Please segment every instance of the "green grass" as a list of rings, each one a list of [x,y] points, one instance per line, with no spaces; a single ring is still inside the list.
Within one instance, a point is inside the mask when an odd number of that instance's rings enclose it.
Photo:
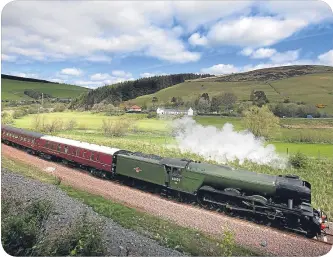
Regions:
[[[58,187],[65,192],[71,197],[75,198],[92,207],[94,211],[113,220],[123,227],[134,230],[159,242],[166,247],[172,248],[197,256],[221,256],[231,251],[232,255],[240,256],[251,255],[261,255],[255,252],[233,244],[220,238],[210,236],[193,229],[182,227],[168,221],[125,206],[104,198],[98,195],[93,194],[62,184]],[[55,177],[42,171],[35,167],[13,159],[2,156],[2,167],[3,167],[31,178],[40,180],[47,183],[55,184],[57,181]]]
[[[106,116],[102,114],[94,114],[87,112],[66,112],[62,113],[52,113],[44,114],[47,120],[60,119],[66,122],[74,118],[77,122],[76,130],[58,133],[58,135],[90,142],[94,142],[100,144],[120,147],[128,149],[128,146],[135,145],[141,142],[145,145],[148,144],[171,144],[176,142],[170,135],[170,127],[171,121],[165,120],[147,119],[145,115],[128,114],[119,117],[115,116]],[[333,148],[331,142],[333,142],[333,129],[295,129],[281,128],[279,132],[275,133],[272,137],[270,142],[276,146],[278,152],[286,153],[288,148],[291,153],[299,151],[310,156],[318,156],[318,152],[321,157],[333,157]],[[137,131],[121,138],[108,138],[99,131],[102,126],[103,119],[123,119],[128,117],[135,124]],[[244,130],[245,128],[241,118],[202,116],[197,116],[193,118],[200,124],[204,126],[211,125],[221,129],[225,123],[232,123],[236,131]],[[302,126],[307,125],[323,124],[330,125],[333,120],[323,119],[318,119],[316,122],[304,119],[281,119],[281,124],[290,124]],[[28,129],[32,128],[34,115],[30,115],[15,120],[14,126]],[[146,147],[152,150],[155,148]],[[312,142],[320,142],[318,143],[310,143]]]
[[[292,102],[299,102],[303,101],[307,104],[315,105],[320,103],[328,105],[322,110],[333,115],[333,73],[322,73],[318,74],[305,75],[269,82],[274,88],[263,82],[250,81],[248,82],[214,82],[209,79],[201,81],[190,81],[179,84],[173,86],[159,91],[150,95],[141,96],[135,99],[131,100],[131,102],[142,106],[144,103],[151,104],[152,97],[157,97],[160,102],[169,102],[173,96],[180,96],[185,100],[189,100],[195,98],[203,93],[208,93],[210,97],[225,92],[233,92],[238,98],[238,100],[249,100],[250,94],[252,90],[263,90],[267,96],[271,103],[281,102],[288,96]]]
[[[326,157],[332,159],[333,159],[333,145],[331,144],[316,144],[296,143],[295,143],[273,142],[269,143],[272,144],[276,147],[277,152],[281,153],[285,153],[294,154],[298,152],[300,152],[308,156],[320,158],[322,157]]]
[[[24,90],[29,89],[52,95],[53,97],[66,98],[74,98],[84,92],[88,91],[89,89],[78,86],[62,84],[50,83],[31,82],[21,81],[9,79],[1,79],[1,100],[24,100],[33,99],[28,96],[24,94]]]

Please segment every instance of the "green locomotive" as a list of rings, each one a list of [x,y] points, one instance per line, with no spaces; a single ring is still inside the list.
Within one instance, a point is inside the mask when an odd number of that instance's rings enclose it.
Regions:
[[[304,234],[310,237],[316,236],[323,229],[326,218],[321,211],[314,209],[311,205],[311,184],[294,175],[278,176],[257,173],[239,169],[234,169],[228,166],[207,164],[184,159],[170,158],[165,158],[154,155],[149,155],[138,152],[121,151],[114,154],[113,158],[114,162],[112,170],[113,174],[124,176],[159,187],[164,194],[172,195],[176,195],[180,197],[188,197],[199,202],[202,206],[212,208],[240,213],[253,217],[263,217],[287,229]]]

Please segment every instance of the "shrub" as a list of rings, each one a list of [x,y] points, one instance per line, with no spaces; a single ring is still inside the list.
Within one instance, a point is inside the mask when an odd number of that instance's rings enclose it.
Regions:
[[[235,244],[234,235],[229,231],[225,231],[224,234],[223,238],[220,244],[221,249],[222,247],[222,252],[223,252],[222,256],[232,256],[235,248]]]
[[[77,125],[77,121],[73,118],[71,119],[65,124],[65,128],[63,129],[68,130],[73,130]]]
[[[55,106],[53,111],[56,112],[64,112],[66,109],[66,105],[61,103],[57,103],[59,104],[55,104],[57,105]]]
[[[299,169],[300,168],[304,168],[308,165],[308,161],[309,161],[307,156],[299,152],[297,152],[297,153],[289,157],[289,161],[291,165],[295,168]]]
[[[13,116],[14,119],[17,119],[22,117],[26,115],[27,115],[27,111],[24,109],[18,109],[14,111],[12,116]]]
[[[61,231],[59,235],[53,235],[53,238],[48,238],[39,248],[42,253],[50,255],[59,256],[102,256],[106,254],[106,249],[103,245],[100,230],[101,232],[102,226],[95,222],[88,220],[85,213],[84,216],[79,218],[75,223],[75,224],[68,229],[67,227]]]
[[[105,135],[118,137],[121,136],[125,135],[129,130],[130,128],[130,124],[129,120],[123,119],[125,120],[104,119],[103,122],[102,127],[102,131],[103,131]]]
[[[2,203],[5,202],[6,208],[2,208],[2,228],[1,239],[4,250],[9,254],[15,256],[19,255],[22,256],[32,255],[33,250],[38,243],[38,237],[41,232],[42,234],[42,226],[44,221],[47,220],[51,210],[51,203],[45,200],[35,201],[26,207],[24,207],[22,202],[16,201],[12,199],[2,199]]]
[[[13,117],[10,113],[6,112],[3,112],[1,115],[1,123],[4,124],[12,124],[13,122]]]
[[[152,118],[157,118],[157,113],[155,112],[149,112],[147,116],[147,118],[151,119]]]
[[[248,110],[244,112],[244,121],[246,128],[248,128],[255,136],[259,137],[263,137],[267,138],[271,136],[279,127],[279,118],[275,116],[274,115],[269,109],[266,105],[260,108],[261,107],[253,106],[248,109]]]

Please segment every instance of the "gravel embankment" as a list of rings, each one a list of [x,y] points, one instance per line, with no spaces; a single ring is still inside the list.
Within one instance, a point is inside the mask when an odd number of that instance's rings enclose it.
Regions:
[[[252,223],[233,218],[216,212],[210,212],[201,208],[169,201],[154,195],[108,181],[99,179],[56,163],[43,160],[37,157],[29,155],[12,147],[2,145],[2,154],[7,155],[35,166],[46,172],[50,172],[62,178],[62,182],[79,189],[94,193],[148,213],[171,221],[182,226],[194,228],[206,233],[214,235],[220,235],[223,231],[227,229],[233,232],[235,236],[236,243],[251,248],[256,249],[266,255],[291,256],[320,256],[324,255],[330,251],[332,246],[309,240],[303,237],[288,234]]]
[[[148,256],[178,256],[182,253],[161,246],[155,241],[120,226],[113,221],[98,214],[92,210],[92,208],[70,197],[60,189],[53,185],[44,183],[30,179],[18,174],[12,173],[2,168],[1,187],[2,197],[13,197],[21,200],[25,202],[44,199],[51,201],[53,206],[52,213],[47,221],[45,225],[45,233],[52,233],[68,226],[86,213],[89,220],[101,222],[103,231],[102,232],[105,247],[106,246],[108,255],[117,256],[135,255]]]

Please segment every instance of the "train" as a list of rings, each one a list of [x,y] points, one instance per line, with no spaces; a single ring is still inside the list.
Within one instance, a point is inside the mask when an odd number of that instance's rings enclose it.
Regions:
[[[295,175],[271,175],[258,173],[242,169],[236,169],[230,166],[205,163],[188,159],[172,158],[98,145],[39,133],[2,124],[1,133],[1,139],[3,143],[20,148],[31,154],[36,155],[52,161],[58,161],[87,170],[94,175],[110,180],[120,178],[131,181],[132,185],[137,184],[144,185],[145,189],[157,192],[162,196],[173,197],[180,201],[196,202],[205,208],[212,209],[239,216],[271,225],[313,238],[322,235],[327,228],[327,216],[322,210],[313,208],[311,204],[311,184]]]

